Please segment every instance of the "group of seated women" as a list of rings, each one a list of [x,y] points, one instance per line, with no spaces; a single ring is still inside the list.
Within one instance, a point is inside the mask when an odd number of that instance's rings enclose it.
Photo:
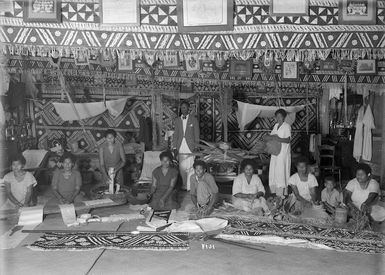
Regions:
[[[367,213],[374,221],[385,221],[385,208],[379,205],[380,190],[379,183],[372,179],[370,165],[359,163],[356,170],[356,177],[349,182],[341,194],[335,187],[335,179],[327,176],[324,180],[325,187],[321,193],[321,200],[317,199],[317,193],[318,183],[316,177],[309,172],[307,158],[299,158],[296,164],[297,172],[288,179],[292,192],[285,200],[288,211],[296,215],[301,214],[305,209],[321,203],[323,204],[327,212],[331,213],[339,206],[347,206],[351,214],[358,213]],[[232,202],[234,207],[244,211],[251,212],[257,215],[269,215],[270,211],[265,198],[266,192],[261,180],[254,172],[254,164],[252,160],[244,160],[241,164],[241,172],[234,180],[232,190]],[[151,208],[158,210],[169,210],[178,208],[176,196],[176,185],[178,180],[179,172],[172,164],[173,157],[170,152],[161,152],[160,157],[161,165],[153,171],[151,190],[149,195]],[[12,158],[12,171],[5,175],[3,179],[7,198],[6,202],[2,204],[1,209],[24,207],[32,206],[32,191],[37,182],[33,175],[23,169],[26,161],[22,155],[17,155]],[[83,200],[81,191],[82,181],[80,172],[74,168],[75,162],[74,157],[66,152],[61,159],[62,167],[54,171],[51,185],[54,197],[48,201],[48,205],[66,204],[79,202]],[[210,214],[218,197],[218,187],[213,176],[206,171],[206,163],[198,158],[193,165],[195,173],[190,178],[190,192],[191,200],[199,216],[206,216]],[[116,141],[116,132],[109,129],[106,133],[106,142],[100,147],[100,160],[102,173],[105,179],[109,178],[108,169],[114,168],[116,181],[122,183],[122,174],[121,170],[125,162],[124,154],[120,143]]]
[[[81,191],[82,183],[81,173],[75,168],[75,157],[71,154],[66,152],[61,155],[59,162],[61,165],[54,170],[51,184],[53,197],[47,201],[47,205],[67,204],[81,202],[84,198]],[[1,209],[9,209],[23,207],[27,207],[32,205],[32,199],[33,187],[38,184],[32,173],[24,170],[26,161],[22,154],[12,157],[12,171],[6,174],[3,179],[5,188],[6,199],[2,205],[0,205]],[[114,168],[114,178],[116,182],[123,184],[123,180],[122,169],[125,164],[125,155],[121,144],[116,139],[117,133],[111,129],[106,131],[105,135],[106,141],[101,146],[99,150],[100,162],[100,167],[103,182],[109,181],[108,169]]]
[[[3,209],[8,209],[31,206],[33,205],[32,198],[33,189],[37,184],[35,177],[29,172],[24,170],[24,166],[26,161],[22,154],[12,157],[12,171],[6,174],[3,179],[5,189],[6,199],[0,207]],[[50,199],[47,203],[49,205],[68,204],[82,201],[82,196],[80,192],[82,184],[81,173],[77,170],[73,169],[75,161],[71,154],[64,154],[61,159],[63,168],[54,170],[51,186],[54,197]]]

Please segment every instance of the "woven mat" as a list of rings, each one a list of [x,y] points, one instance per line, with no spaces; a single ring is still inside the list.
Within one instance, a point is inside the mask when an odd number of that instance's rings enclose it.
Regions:
[[[188,250],[189,248],[188,233],[156,234],[139,234],[117,233],[49,233],[44,235],[27,247],[33,250],[44,251],[52,251],[56,250],[69,251],[81,251],[99,249],[139,250],[153,250],[157,251],[184,250]]]
[[[303,224],[292,223],[276,221],[260,221],[252,218],[242,217],[234,217],[227,217],[229,225],[223,233],[226,234],[250,236],[257,236],[270,235],[293,239],[299,239],[306,240],[312,243],[324,245],[339,251],[354,252],[360,252],[374,254],[378,253],[385,254],[385,235],[381,233],[369,231],[365,231],[355,232],[340,228],[334,228]]]

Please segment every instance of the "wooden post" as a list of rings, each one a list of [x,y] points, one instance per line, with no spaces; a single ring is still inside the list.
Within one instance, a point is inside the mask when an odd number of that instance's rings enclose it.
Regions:
[[[385,114],[385,93],[383,93],[382,96],[382,111],[383,113],[382,118],[383,116],[382,125],[382,146],[381,163],[381,180],[380,187],[384,188],[385,182],[385,118],[384,120]]]
[[[151,111],[152,129],[152,134],[153,132],[152,139],[153,146],[152,150],[154,151],[158,149],[154,149],[155,146],[156,148],[158,144],[157,141],[157,134],[156,129],[157,131],[157,127],[156,122],[157,124],[156,116],[157,96],[156,96],[154,88],[152,88],[151,91]]]
[[[348,106],[347,105],[347,87],[348,79],[348,75],[349,74],[345,73],[344,91],[344,125],[345,127],[348,126],[347,110]]]
[[[227,107],[228,99],[228,95],[227,91],[223,88],[223,84],[221,84],[222,102],[222,108],[221,112],[225,114],[226,115],[222,116],[223,120],[223,126],[224,138],[224,142],[228,142],[228,105]]]

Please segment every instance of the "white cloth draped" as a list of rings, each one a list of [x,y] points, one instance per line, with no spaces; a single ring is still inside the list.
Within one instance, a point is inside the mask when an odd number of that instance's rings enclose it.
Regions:
[[[111,115],[115,117],[119,116],[123,112],[127,99],[127,97],[121,99],[108,101],[104,102],[77,103],[74,103],[74,105],[78,113],[79,113],[80,119],[84,119],[96,116],[108,110]],[[74,113],[73,107],[71,103],[53,103],[56,111],[63,121],[70,121],[79,120],[79,118],[75,112]]]
[[[238,101],[237,100],[238,110],[236,114],[239,126],[241,131],[243,131],[245,126],[249,123],[253,121],[257,117],[274,117],[275,113],[278,109],[284,109],[288,114],[285,120],[290,126],[295,120],[296,112],[304,109],[305,105],[292,106],[288,107],[267,106],[251,104]]]
[[[49,152],[43,149],[38,149],[40,150],[26,150],[22,153],[24,157],[26,160],[25,169],[38,168],[46,155]]]
[[[361,156],[363,160],[370,161],[372,158],[372,129],[375,129],[374,119],[372,111],[369,104],[365,110],[364,105],[359,109],[356,124],[356,128],[354,141],[353,154],[354,157],[359,163]]]
[[[333,98],[335,98],[339,99],[342,92],[342,87],[340,86],[336,86],[338,87],[331,87],[329,91],[329,100]]]
[[[144,153],[143,162],[143,166],[141,174],[139,181],[148,181],[152,180],[152,174],[154,169],[161,165],[161,163],[159,157],[161,153],[161,151],[147,151],[145,152]]]
[[[363,119],[364,130],[363,131],[363,142],[362,155],[362,159],[367,161],[371,161],[372,157],[372,129],[375,129],[374,119],[372,111],[370,105],[368,105],[365,112]]]
[[[362,154],[363,132],[363,125],[364,109],[365,111],[364,106],[361,106],[359,110],[357,115],[356,126],[354,141],[353,153],[353,157],[355,158],[357,162],[359,162]]]

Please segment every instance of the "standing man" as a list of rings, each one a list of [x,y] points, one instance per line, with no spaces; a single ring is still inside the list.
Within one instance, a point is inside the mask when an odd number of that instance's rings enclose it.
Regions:
[[[197,147],[197,144],[199,144],[199,138],[200,134],[199,129],[199,125],[197,119],[190,114],[189,115],[190,108],[190,104],[187,102],[182,102],[180,108],[182,116],[176,118],[175,125],[175,131],[173,137],[173,149],[178,150],[179,162],[180,173],[183,181],[183,185],[182,189],[189,189],[187,182],[189,172],[192,171],[194,160],[194,156],[190,155]]]

